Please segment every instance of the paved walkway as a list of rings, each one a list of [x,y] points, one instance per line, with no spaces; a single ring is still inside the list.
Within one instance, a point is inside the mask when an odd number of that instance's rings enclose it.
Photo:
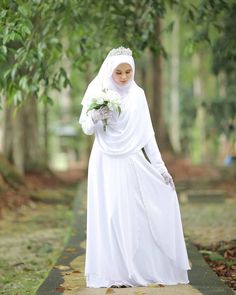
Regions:
[[[84,197],[85,193],[85,185],[80,185],[79,195],[75,202],[74,222],[72,228],[72,232],[71,237],[61,256],[58,260],[54,267],[50,272],[47,278],[39,288],[36,294],[39,295],[56,295],[60,294],[73,295],[82,294],[87,295],[112,294],[155,295],[153,294],[168,295],[192,295],[196,294],[213,295],[228,295],[235,293],[226,286],[209,267],[193,244],[190,241],[186,240],[190,262],[192,269],[189,273],[190,285],[164,286],[152,285],[148,287],[128,288],[101,288],[97,289],[91,288],[86,288],[84,274],[85,243],[86,215],[86,201]]]

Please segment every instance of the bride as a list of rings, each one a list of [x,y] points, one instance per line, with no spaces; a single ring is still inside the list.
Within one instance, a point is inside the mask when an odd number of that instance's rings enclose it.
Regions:
[[[146,286],[154,284],[174,285],[180,283],[185,284],[189,282],[187,272],[190,268],[184,238],[178,201],[173,180],[163,161],[154,136],[154,132],[144,91],[134,82],[135,70],[135,65],[130,48],[119,47],[110,51],[103,63],[97,75],[89,85],[82,100],[83,106],[79,122],[84,132],[88,135],[96,134],[90,157],[88,169],[87,198],[87,232],[85,272],[87,287],[121,287]],[[92,97],[105,89],[109,89],[119,94],[120,100],[121,113],[111,110],[106,106],[99,109],[88,110]],[[105,131],[103,126],[106,119],[107,125]],[[143,148],[148,158],[148,160],[144,155]]]

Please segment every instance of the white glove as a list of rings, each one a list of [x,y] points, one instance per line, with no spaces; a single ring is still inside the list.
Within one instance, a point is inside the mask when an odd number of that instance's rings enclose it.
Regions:
[[[160,174],[163,176],[163,177],[166,184],[171,186],[173,190],[175,190],[175,186],[172,176],[168,173],[170,172],[165,171]]]
[[[104,120],[109,119],[112,115],[112,110],[111,112],[107,106],[105,106],[97,110],[95,110],[92,112],[91,113],[91,117],[93,121],[95,124],[100,120]]]

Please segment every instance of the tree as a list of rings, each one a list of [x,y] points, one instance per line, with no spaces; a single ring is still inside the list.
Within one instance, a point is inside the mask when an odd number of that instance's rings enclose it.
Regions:
[[[179,30],[179,21],[178,16],[175,12],[174,17],[174,22],[172,34],[172,39],[171,46],[172,44],[171,55],[171,94],[170,92],[171,98],[171,103],[170,107],[171,107],[170,111],[171,115],[170,137],[173,148],[176,153],[180,153],[181,151],[180,136],[180,128],[179,99],[179,42],[178,42],[180,37]]]
[[[158,138],[158,143],[161,148],[167,147],[166,146],[166,135],[167,135],[164,122],[163,110],[162,91],[162,60],[160,54],[153,52],[152,55],[152,76],[153,80],[152,84],[153,88],[152,111],[153,125],[155,133]],[[159,16],[156,20],[155,30],[156,38],[160,38],[161,24],[161,23]]]
[[[63,23],[63,3],[57,3],[50,1],[41,3],[28,1],[19,4],[14,1],[2,1],[2,9],[0,13],[0,65],[2,70],[0,76],[0,86],[2,90],[2,97],[4,100],[4,106],[5,118],[13,122],[5,122],[5,126],[11,124],[11,129],[5,128],[4,137],[4,153],[17,167],[22,173],[26,170],[32,170],[39,169],[42,164],[42,153],[40,150],[38,132],[37,109],[37,99],[46,103],[51,100],[48,96],[48,90],[52,88],[59,88],[61,83],[68,84],[68,80],[65,71],[61,68],[56,67],[56,61],[61,58],[63,51],[63,47],[59,37]],[[15,112],[14,107],[19,109]],[[15,117],[12,112],[16,113]]]
[[[193,56],[193,66],[195,70],[195,76],[193,82],[193,96],[197,101],[197,105],[195,125],[193,129],[193,158],[196,163],[202,163],[206,162],[206,123],[206,119],[205,102],[204,103],[205,94],[204,75],[203,68],[203,54],[195,53]]]
[[[63,54],[67,55],[73,65],[82,71],[86,71],[86,65],[93,60],[99,61],[103,58],[102,54],[112,47],[121,45],[130,46],[137,56],[146,48],[150,48],[156,55],[161,53],[161,46],[155,32],[156,16],[163,17],[165,13],[165,1],[149,0],[136,1],[132,0],[124,4],[123,0],[115,1],[106,0],[95,2],[91,0],[85,1],[68,0],[56,1],[51,0],[45,1],[28,1],[20,2],[3,0],[0,15],[0,65],[2,70],[0,76],[0,85],[5,103],[8,108],[7,112],[12,112],[12,107],[25,108],[29,102],[35,105],[34,109],[37,113],[37,101],[47,104],[52,102],[49,93],[52,88],[60,91],[61,87],[65,87],[70,84],[66,70],[61,65]],[[5,153],[18,167],[21,172],[29,168],[38,167],[42,164],[42,151],[36,137],[34,143],[27,143],[32,136],[26,134],[22,143],[17,152],[13,145],[13,140],[5,138],[8,149]],[[39,156],[27,157],[25,149],[30,146],[34,146],[34,150],[39,152]],[[30,134],[38,133],[37,115],[31,127],[23,130],[27,132],[31,129]],[[19,110],[17,115],[22,122],[33,114]],[[8,136],[14,136],[12,131]],[[177,2],[173,0],[167,3]],[[16,124],[12,124],[14,130]]]
[[[205,108],[211,115],[212,119],[212,123],[217,131],[218,137],[223,133],[230,137],[234,133],[230,131],[229,125],[236,129],[236,108],[235,99],[236,89],[235,85],[236,71],[236,33],[235,29],[236,23],[235,17],[236,13],[236,6],[235,1],[214,0],[210,1],[204,0],[200,0],[198,6],[192,5],[191,9],[188,10],[190,18],[190,22],[195,25],[195,31],[192,38],[192,43],[195,49],[204,45],[210,49],[212,56],[212,71],[218,78],[219,83],[218,89],[218,93],[216,93],[215,98],[205,103]]]

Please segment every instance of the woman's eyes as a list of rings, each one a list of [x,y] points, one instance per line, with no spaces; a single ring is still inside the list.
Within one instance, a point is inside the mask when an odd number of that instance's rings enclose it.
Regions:
[[[119,72],[116,72],[117,75],[121,75],[123,73]],[[126,74],[130,74],[131,72],[132,71],[127,71]]]

